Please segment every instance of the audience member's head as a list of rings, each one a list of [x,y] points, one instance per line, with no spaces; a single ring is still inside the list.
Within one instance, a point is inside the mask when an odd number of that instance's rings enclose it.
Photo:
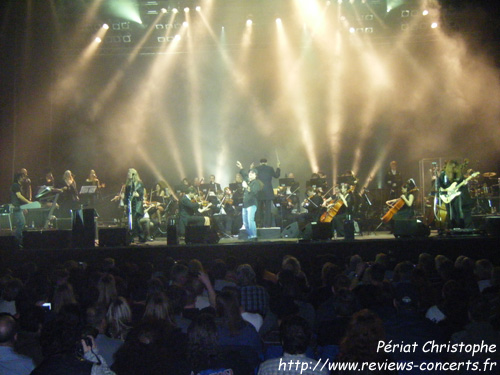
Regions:
[[[0,313],[0,346],[4,346],[13,347],[16,340],[17,330],[17,324],[14,318],[10,314],[4,313]]]
[[[377,352],[377,345],[380,340],[385,340],[385,333],[381,320],[374,312],[364,309],[353,315],[349,324],[345,335],[340,344],[340,353],[339,358],[343,361],[350,361],[354,362],[365,361],[375,361],[379,356]]]
[[[486,259],[481,259],[476,261],[475,266],[475,270],[474,272],[478,280],[488,280],[491,278],[491,274],[493,269],[493,266],[490,260]]]
[[[172,319],[173,314],[171,310],[170,303],[168,299],[163,292],[158,292],[149,296],[147,300],[144,314],[143,319],[146,320],[150,319],[153,320],[159,320],[163,321],[172,326],[174,326],[174,323]]]
[[[75,304],[76,301],[73,290],[72,285],[68,283],[63,283],[56,286],[53,296],[52,305],[52,310],[57,313],[60,311],[63,306],[70,304]]]
[[[238,282],[240,286],[247,286],[254,285],[256,280],[256,275],[252,267],[248,264],[243,264],[239,266],[238,267],[236,271]]]
[[[311,329],[305,319],[299,316],[290,316],[281,321],[279,332],[280,332],[280,339],[284,352],[292,355],[303,354],[306,352],[311,338]]]
[[[132,316],[131,310],[126,300],[122,297],[118,297],[111,303],[107,311],[106,315],[106,319],[108,326],[108,331],[112,338],[116,338],[124,340],[131,326]]]

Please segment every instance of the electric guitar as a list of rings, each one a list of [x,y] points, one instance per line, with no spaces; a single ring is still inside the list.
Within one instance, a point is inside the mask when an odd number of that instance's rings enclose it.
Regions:
[[[479,175],[481,173],[479,172],[475,172],[470,176],[468,177],[460,183],[458,185],[457,182],[453,182],[448,188],[444,189],[441,188],[439,194],[440,198],[445,204],[449,204],[453,199],[461,194],[459,190],[462,186],[466,184],[469,180]]]

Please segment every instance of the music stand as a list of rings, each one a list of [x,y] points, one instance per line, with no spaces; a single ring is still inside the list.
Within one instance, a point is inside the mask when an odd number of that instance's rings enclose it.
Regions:
[[[80,192],[79,193],[80,195],[85,194],[95,194],[97,190],[97,186],[93,185],[89,185],[91,186],[81,186]]]
[[[199,190],[205,194],[206,196],[207,194],[211,189],[212,191],[214,190],[212,189],[210,184],[201,184],[199,188]]]
[[[294,178],[282,178],[284,179],[279,179],[279,186],[282,187],[291,187],[295,182]]]
[[[175,189],[176,194],[186,193],[188,189],[188,186],[183,184],[179,185],[175,185],[174,187],[174,191]]]

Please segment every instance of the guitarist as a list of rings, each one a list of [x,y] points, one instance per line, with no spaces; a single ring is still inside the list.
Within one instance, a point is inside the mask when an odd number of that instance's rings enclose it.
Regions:
[[[441,173],[438,179],[438,184],[440,191],[450,193],[450,188],[459,185],[463,182],[465,182],[459,189],[460,194],[454,197],[449,203],[445,204],[447,212],[448,229],[457,228],[473,228],[472,215],[472,200],[470,196],[468,188],[463,171],[466,167],[467,161],[460,165],[456,160],[450,160],[445,163],[444,169]]]

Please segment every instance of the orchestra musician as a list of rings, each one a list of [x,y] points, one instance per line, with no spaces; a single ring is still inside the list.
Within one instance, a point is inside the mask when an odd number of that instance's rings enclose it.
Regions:
[[[151,192],[150,199],[150,204],[155,205],[155,208],[150,211],[150,216],[152,220],[158,222],[156,223],[161,223],[166,207],[166,200],[170,197],[167,194],[167,184],[165,180],[161,180],[156,183],[154,188]]]
[[[211,205],[210,203],[204,206],[199,203],[203,203],[200,202],[197,190],[193,185],[187,189],[187,193],[183,195],[179,202],[179,223],[178,227],[179,231],[179,237],[183,239],[185,238],[186,228],[187,225],[209,225],[210,221],[208,217],[200,216],[196,214],[201,214],[206,212],[210,209]]]
[[[235,214],[235,209],[233,205],[232,193],[229,187],[225,187],[224,192],[220,191],[217,195],[217,201],[213,208],[213,218],[216,224],[219,233],[224,237],[231,237],[232,233],[233,221]]]
[[[135,237],[139,237],[139,242],[143,243],[147,241],[146,236],[140,222],[144,215],[144,209],[143,205],[144,197],[144,185],[137,172],[134,168],[130,168],[127,173],[127,178],[125,184],[125,190],[122,197],[124,205],[126,208],[126,213],[131,219],[131,238],[133,241]]]
[[[60,189],[61,193],[59,197],[59,202],[60,208],[59,212],[61,217],[71,217],[71,211],[75,210],[80,208],[80,199],[78,191],[76,182],[74,176],[70,170],[66,170],[63,175],[63,179],[61,183],[58,187]]]
[[[31,203],[31,201],[24,196],[21,189],[23,182],[27,176],[23,173],[19,172],[14,175],[13,183],[10,190],[11,199],[11,203],[13,207],[12,216],[13,214],[14,225],[16,229],[14,233],[17,242],[19,246],[22,246],[22,240],[23,232],[25,225],[25,210],[21,209],[21,205]]]
[[[407,219],[411,219],[415,217],[414,209],[415,197],[414,191],[416,190],[416,184],[413,179],[409,179],[401,188],[401,193],[402,193],[400,197],[386,202],[387,206],[393,207],[400,198],[404,204],[392,217],[393,220]]]
[[[96,174],[95,170],[91,169],[93,170],[90,170],[89,175],[86,180],[86,185],[93,186],[97,186],[98,189],[104,188],[105,186],[105,184],[100,182]]]
[[[397,170],[397,161],[390,161],[390,168],[386,174],[385,183],[388,190],[388,198],[389,200],[397,198],[400,190],[403,183],[403,179],[401,173]]]
[[[240,172],[244,178],[247,177],[248,183],[245,179],[242,183],[244,193],[243,200],[243,206],[242,213],[243,223],[250,241],[257,240],[257,229],[255,221],[255,214],[257,210],[258,198],[257,200],[258,193],[262,190],[264,185],[261,180],[257,179],[258,175],[257,169],[250,169],[247,176],[243,170],[242,164],[238,160],[237,165],[240,169]]]
[[[55,185],[55,181],[52,170],[53,169],[47,168],[45,169],[44,170],[44,175],[40,180],[40,186],[54,187]]]
[[[301,227],[304,227],[307,223],[318,222],[321,215],[323,211],[323,198],[319,195],[314,187],[310,186],[306,190],[306,197],[301,205],[307,212],[300,214],[298,218],[298,222]]]
[[[339,191],[335,194],[335,201],[327,207],[327,211],[333,208],[332,206],[337,206],[338,208],[335,215],[332,220],[332,233],[335,237],[335,232],[338,237],[345,237],[345,232],[344,223],[346,220],[350,220],[353,213],[354,203],[354,197],[352,192],[351,185],[345,183],[341,183]]]
[[[208,182],[209,187],[209,191],[216,193],[222,192],[221,185],[218,183],[216,181],[215,175],[211,174],[209,178],[209,184]]]

